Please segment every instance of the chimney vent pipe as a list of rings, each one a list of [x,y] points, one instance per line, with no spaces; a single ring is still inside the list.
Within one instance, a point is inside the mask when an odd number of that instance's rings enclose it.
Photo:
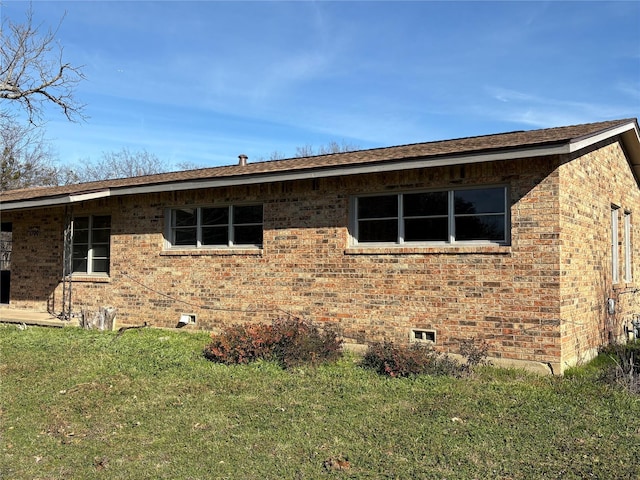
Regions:
[[[242,154],[238,156],[239,161],[238,165],[241,166],[247,166],[248,156],[244,154]]]

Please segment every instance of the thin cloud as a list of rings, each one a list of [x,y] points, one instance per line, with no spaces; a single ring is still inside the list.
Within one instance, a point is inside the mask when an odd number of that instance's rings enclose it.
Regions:
[[[640,12],[639,3],[599,2],[495,2],[262,2],[56,2],[35,2],[34,9],[45,24],[57,23],[60,13],[68,12],[58,34],[71,63],[86,65],[87,81],[80,83],[77,94],[88,106],[89,122],[81,127],[61,124],[54,132],[62,157],[71,158],[86,150],[98,151],[140,146],[160,156],[194,163],[229,164],[242,152],[253,158],[268,157],[273,150],[293,155],[297,146],[343,140],[363,148],[441,139],[531,127],[542,127],[638,116],[640,111],[637,16]]]
[[[598,120],[621,117],[628,114],[633,116],[633,111],[629,107],[616,104],[608,105],[595,102],[584,102],[546,97],[519,91],[502,88],[487,88],[489,94],[496,102],[484,113],[504,120],[528,125],[536,127],[547,127],[555,125],[585,123]]]
[[[617,90],[623,94],[630,97],[634,100],[640,101],[640,83],[634,83],[636,84],[628,83],[619,83],[616,87]],[[640,65],[639,67],[639,77],[640,75]]]

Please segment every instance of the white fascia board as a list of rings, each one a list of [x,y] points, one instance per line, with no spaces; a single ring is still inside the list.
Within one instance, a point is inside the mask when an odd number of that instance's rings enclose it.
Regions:
[[[95,199],[108,197],[112,193],[108,190],[104,190],[95,192],[67,195],[52,198],[48,198],[10,202],[0,203],[0,211],[5,211],[21,209],[43,208],[55,206],[60,206]]]
[[[112,188],[108,190],[49,198],[9,202],[0,205],[0,211],[58,206],[94,199],[139,194],[214,188],[249,185],[306,179],[335,177],[336,176],[386,172],[422,168],[457,165],[523,158],[537,157],[549,155],[570,153],[570,146],[565,144],[545,147],[535,147],[488,153],[461,155],[445,155],[440,158],[424,157],[420,158],[349,166],[336,166],[332,167],[278,172],[262,174],[199,180],[183,181],[128,187]]]
[[[104,190],[100,191],[86,193],[75,194],[69,195],[70,203],[74,203],[102,198],[105,198],[111,196],[111,190]]]
[[[112,196],[122,196],[149,193],[155,193],[258,184],[307,179],[405,170],[419,168],[427,168],[526,158],[568,154],[575,152],[617,135],[621,135],[634,129],[639,143],[640,137],[634,123],[630,122],[610,130],[572,143],[563,143],[549,146],[517,148],[510,150],[464,155],[444,155],[440,158],[427,157],[349,166],[339,166],[288,171],[251,175],[187,181],[179,181],[149,185],[115,188],[101,191],[55,198],[19,201],[0,204],[0,211],[55,206]]]
[[[204,180],[187,181],[163,184],[118,188],[112,190],[111,196],[118,196],[147,193],[156,193],[170,191],[178,191],[269,183],[304,179],[325,178],[338,176],[386,172],[413,169],[466,164],[542,156],[569,153],[569,146],[564,144],[555,146],[534,148],[492,153],[451,156],[444,156],[440,159],[424,158],[384,162],[350,166],[338,166],[325,168],[263,174]]]
[[[624,133],[633,130],[636,132],[636,137],[638,137],[638,132],[633,121],[628,123],[606,131],[599,134],[590,136],[581,140],[569,144],[570,149],[570,153],[572,153],[588,147],[607,139]]]

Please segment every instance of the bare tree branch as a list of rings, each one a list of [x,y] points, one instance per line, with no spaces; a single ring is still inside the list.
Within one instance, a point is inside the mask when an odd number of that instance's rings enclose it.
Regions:
[[[138,176],[167,172],[169,166],[162,160],[154,154],[144,150],[132,152],[127,148],[122,148],[121,150],[112,152],[103,152],[102,157],[97,161],[93,161],[86,159],[83,163],[83,167],[76,172],[78,180],[84,182],[120,178],[128,178]]]
[[[44,138],[43,131],[33,125],[25,126],[20,125],[8,116],[4,116],[0,120],[0,174],[0,191],[34,186],[57,185],[59,173],[53,163],[54,157],[49,144]]]
[[[316,149],[312,146],[308,144],[300,147],[297,147],[295,157],[301,158],[304,157],[308,157],[316,155],[323,155],[348,152],[357,150],[361,148],[356,145],[347,143],[343,141],[339,143],[335,141],[331,141],[326,145],[322,145]]]
[[[85,105],[77,102],[74,96],[74,88],[85,77],[81,69],[63,61],[63,49],[55,40],[58,29],[41,32],[41,25],[33,26],[33,15],[31,9],[26,14],[25,23],[15,23],[8,19],[3,21],[0,33],[0,100],[4,103],[11,101],[16,102],[22,106],[28,115],[29,122],[33,124],[42,118],[44,104],[52,104],[58,107],[69,121],[84,120],[83,110]]]

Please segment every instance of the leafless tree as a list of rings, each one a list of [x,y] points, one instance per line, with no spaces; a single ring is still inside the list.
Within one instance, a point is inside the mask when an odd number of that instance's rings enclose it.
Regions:
[[[311,156],[331,154],[336,153],[341,153],[353,151],[360,149],[359,146],[345,142],[339,143],[335,141],[332,141],[315,149],[311,144],[296,147],[295,158],[311,157]],[[256,161],[266,161],[283,160],[287,158],[286,155],[275,149],[269,156],[268,158],[262,157],[258,157]]]
[[[301,158],[302,157],[307,157],[317,155],[323,155],[348,152],[358,150],[360,147],[345,142],[339,143],[335,141],[330,141],[327,145],[323,145],[316,149],[310,145],[305,145],[301,147],[297,147],[295,157]]]
[[[166,172],[168,169],[168,164],[155,155],[144,150],[131,152],[128,148],[122,148],[121,150],[112,152],[104,152],[98,161],[85,160],[82,167],[74,172],[78,180],[83,182],[121,178],[125,178]]]
[[[77,102],[74,96],[75,87],[84,77],[81,68],[72,65],[63,60],[63,49],[56,41],[55,37],[57,30],[43,30],[41,25],[34,25],[32,12],[30,8],[23,23],[15,23],[9,19],[3,19],[0,34],[0,100],[3,105],[1,115],[6,118],[9,114],[5,105],[18,103],[25,110],[30,123],[34,124],[42,118],[44,104],[52,104],[58,107],[68,120],[75,121],[83,118],[83,104]]]
[[[195,170],[205,168],[203,165],[192,161],[181,161],[177,163],[176,164],[176,168],[183,171],[190,170]]]
[[[36,186],[56,185],[58,181],[58,171],[53,161],[54,157],[49,144],[44,137],[43,130],[32,125],[23,126],[15,122],[9,117],[0,118],[0,145],[2,149],[0,153],[0,191]]]

